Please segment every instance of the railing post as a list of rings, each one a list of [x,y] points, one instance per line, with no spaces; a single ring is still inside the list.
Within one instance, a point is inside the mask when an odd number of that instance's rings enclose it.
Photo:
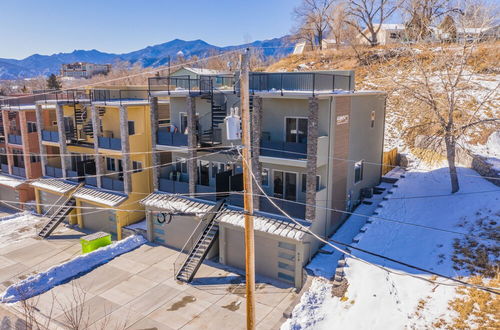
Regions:
[[[283,96],[283,75],[281,72],[280,76],[280,80],[281,92],[281,96]]]
[[[333,74],[332,79],[332,92],[336,91],[335,90],[335,74]]]
[[[316,76],[313,72],[312,74],[312,78],[313,76],[312,83],[312,96],[315,97],[315,78]]]

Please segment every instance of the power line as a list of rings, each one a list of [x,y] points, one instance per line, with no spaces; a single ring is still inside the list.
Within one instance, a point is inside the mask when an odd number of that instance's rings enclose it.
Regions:
[[[267,198],[271,204],[275,207],[289,219],[297,225],[320,241],[330,246],[336,250],[349,256],[354,259],[376,267],[397,275],[409,276],[432,283],[450,286],[459,286],[452,284],[434,281],[417,275],[406,273],[397,272],[380,265],[375,264],[362,259],[338,247],[316,234],[289,215],[283,210],[270,198],[266,195]],[[416,266],[377,254],[370,252],[372,254],[380,258],[405,266],[440,277],[447,279],[460,284],[464,286],[471,287],[498,295],[500,295],[500,289],[477,285],[465,282],[458,279]],[[256,185],[265,196],[265,192],[252,171],[251,174]],[[331,240],[336,243],[357,250],[362,250],[357,248],[350,245]]]

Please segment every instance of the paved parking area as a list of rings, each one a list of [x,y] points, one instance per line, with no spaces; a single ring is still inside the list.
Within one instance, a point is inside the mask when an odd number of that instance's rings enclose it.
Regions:
[[[139,248],[123,255],[66,284],[57,287],[35,298],[39,312],[45,315],[51,315],[53,327],[65,328],[68,322],[68,315],[83,315],[83,322],[89,326],[110,329],[242,329],[246,327],[244,277],[213,263],[202,264],[192,284],[180,282],[174,279],[173,263],[177,256],[177,252],[166,247],[154,245],[144,245]],[[47,240],[29,238],[0,250],[0,290],[12,283],[72,258],[80,252],[79,238],[83,233],[70,229],[66,229]],[[296,294],[292,288],[263,282],[257,283],[256,298],[256,315],[259,329],[277,329],[281,325],[283,312],[294,301]]]

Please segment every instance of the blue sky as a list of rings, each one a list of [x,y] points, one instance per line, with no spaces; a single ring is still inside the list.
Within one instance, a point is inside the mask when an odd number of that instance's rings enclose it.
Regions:
[[[30,0],[14,1],[0,0],[0,26],[1,36],[0,57],[21,59],[35,53],[46,55],[61,52],[70,52],[76,49],[97,49],[101,51],[116,53],[123,53],[143,48],[147,46],[161,43],[177,38],[186,40],[201,39],[209,43],[221,46],[238,44],[255,40],[268,39],[288,34],[293,24],[291,15],[292,9],[301,1],[297,0],[132,0]]]

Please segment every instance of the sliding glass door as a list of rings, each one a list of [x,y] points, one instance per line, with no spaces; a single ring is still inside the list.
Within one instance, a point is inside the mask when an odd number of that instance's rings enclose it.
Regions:
[[[296,201],[297,189],[297,173],[289,172],[277,171],[273,171],[273,191],[274,197],[279,198],[283,198],[287,200]]]

